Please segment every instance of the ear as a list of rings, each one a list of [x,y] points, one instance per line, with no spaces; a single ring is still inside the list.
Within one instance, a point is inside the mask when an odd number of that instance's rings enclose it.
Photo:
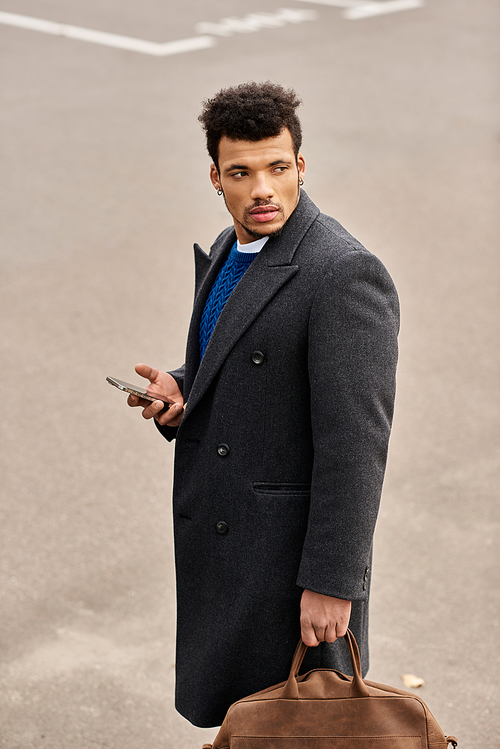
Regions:
[[[300,151],[297,155],[297,165],[299,176],[299,178],[303,178],[305,174],[305,172],[306,166],[304,157]]]
[[[221,189],[220,177],[216,166],[213,162],[210,166],[210,179],[215,189],[217,190]]]

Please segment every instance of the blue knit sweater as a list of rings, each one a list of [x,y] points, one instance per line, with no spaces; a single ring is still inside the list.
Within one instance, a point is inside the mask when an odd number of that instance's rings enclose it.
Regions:
[[[237,250],[237,242],[235,242],[225,263],[219,273],[208,296],[201,319],[199,335],[200,355],[200,362],[204,354],[215,325],[226,302],[236,285],[250,265],[257,253],[242,253]]]

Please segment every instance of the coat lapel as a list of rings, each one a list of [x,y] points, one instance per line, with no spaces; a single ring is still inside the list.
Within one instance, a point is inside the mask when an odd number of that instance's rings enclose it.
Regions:
[[[199,329],[202,312],[211,287],[235,239],[234,230],[227,230],[213,246],[210,258],[196,245],[195,250],[197,257],[197,276],[205,273],[196,297],[188,338],[186,365],[185,395],[187,399],[185,419],[206,392],[230,351],[266,305],[279,290],[299,269],[292,261],[297,248],[305,234],[319,213],[317,208],[302,190],[299,203],[279,237],[271,237],[240,281],[224,307],[212,335],[201,364],[199,364]],[[198,263],[203,269],[198,271]]]
[[[206,254],[198,244],[194,244],[195,260],[195,298],[188,336],[187,343],[185,368],[184,395],[185,399],[189,396],[199,365],[199,328],[204,307],[213,284],[228,255],[230,250],[236,239],[235,229],[231,227],[223,232],[212,246],[210,256]]]

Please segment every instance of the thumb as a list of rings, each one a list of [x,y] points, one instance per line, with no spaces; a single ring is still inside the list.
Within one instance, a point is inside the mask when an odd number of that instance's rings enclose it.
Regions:
[[[158,378],[159,370],[146,364],[140,363],[135,366],[136,373],[143,377],[147,379],[152,383]]]

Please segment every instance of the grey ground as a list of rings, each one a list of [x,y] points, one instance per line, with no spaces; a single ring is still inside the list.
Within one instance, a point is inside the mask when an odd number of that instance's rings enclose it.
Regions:
[[[372,679],[401,686],[401,673],[412,672],[426,680],[419,692],[447,733],[457,734],[464,749],[500,748],[498,492],[498,296],[499,6],[492,0],[428,0],[424,8],[348,22],[339,8],[289,0],[286,6],[317,11],[318,20],[219,39],[215,48],[162,59],[0,25],[2,79],[1,150],[2,460],[0,623],[0,746],[4,749],[197,749],[216,732],[193,728],[173,711],[175,609],[170,508],[172,450],[105,381],[105,375],[134,380],[133,365],[141,360],[167,369],[181,363],[193,289],[192,241],[207,247],[229,219],[208,181],[208,160],[196,118],[201,100],[227,84],[270,78],[295,87],[302,96],[307,192],[324,211],[335,216],[389,267],[399,289],[402,306],[401,355],[396,416],[376,544],[371,634]],[[120,1],[5,0],[0,9],[160,42],[194,36],[195,23],[281,8],[279,0],[250,4],[250,0]]]

